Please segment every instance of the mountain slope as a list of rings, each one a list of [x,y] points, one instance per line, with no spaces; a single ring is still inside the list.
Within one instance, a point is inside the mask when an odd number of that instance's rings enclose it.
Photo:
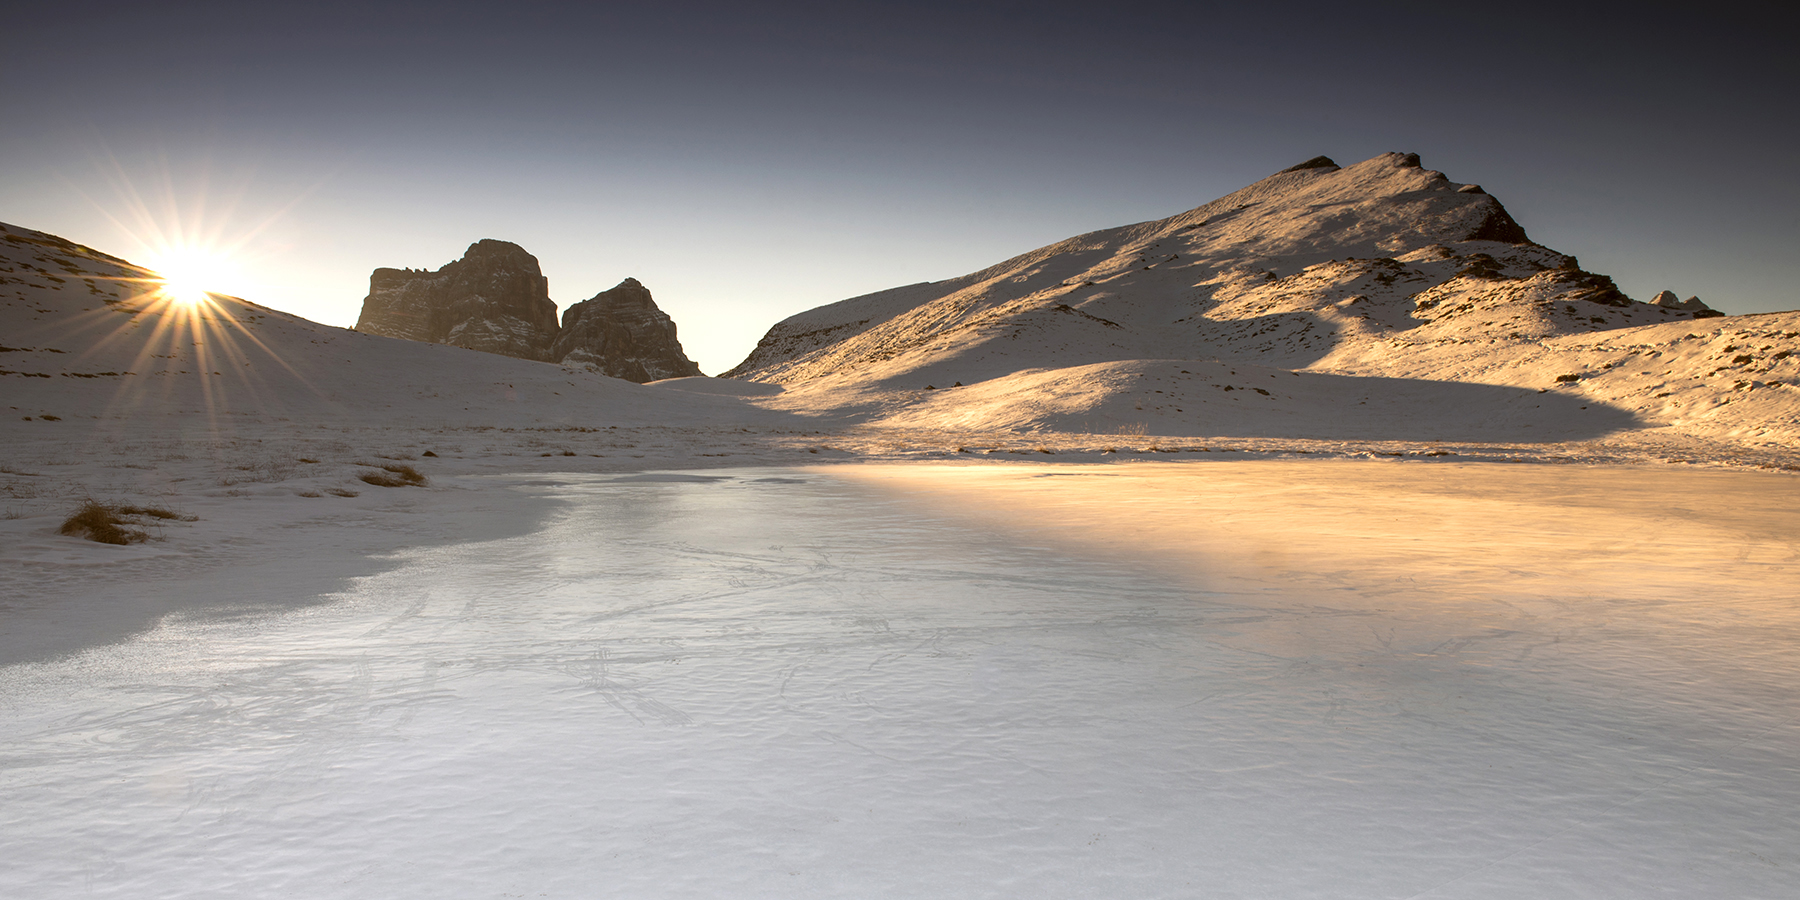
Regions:
[[[1555,432],[1561,440],[1660,426],[1723,436],[1795,437],[1793,356],[1780,356],[1800,324],[1775,317],[1750,326],[1711,313],[1633,302],[1605,276],[1582,271],[1574,258],[1533,242],[1494,197],[1421,167],[1415,155],[1387,154],[1343,169],[1319,157],[1195,209],[1166,219],[1083,234],[957,279],[903,287],[810,310],[776,324],[732,376],[786,385],[789,406],[856,407],[891,425],[1103,430],[1140,425],[1160,434],[1369,435],[1419,417],[1468,422],[1479,434]],[[1249,392],[1218,408],[1225,384],[1147,397],[1133,392],[1157,360],[1230,362],[1300,372],[1339,386],[1290,399],[1287,425],[1242,407]],[[1410,403],[1406,415],[1371,418],[1347,404],[1394,389],[1393,379],[1439,383],[1423,393],[1445,408]],[[1720,380],[1735,364],[1691,351],[1703,339],[1723,351],[1740,333],[1768,359],[1758,378]],[[1640,363],[1632,381],[1623,381],[1624,345]],[[1454,383],[1506,388],[1502,391],[1450,389]],[[1110,380],[1103,372],[1142,376]]]
[[[448,346],[372,335],[326,326],[235,298],[217,295],[192,308],[161,296],[156,273],[58,237],[10,225],[0,225],[0,399],[12,423],[85,419],[105,422],[182,421],[217,430],[239,423],[276,421],[476,427],[693,423],[779,418],[721,396],[643,386],[577,369]]]

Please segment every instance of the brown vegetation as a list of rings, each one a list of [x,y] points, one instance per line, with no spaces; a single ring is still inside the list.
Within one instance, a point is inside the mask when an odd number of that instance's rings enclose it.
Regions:
[[[366,472],[358,475],[359,480],[372,485],[386,487],[423,486],[428,483],[427,478],[410,465],[395,463],[378,465],[380,472]]]
[[[149,536],[143,526],[169,520],[182,521],[196,521],[196,516],[179,514],[165,508],[127,505],[103,504],[90,499],[65,521],[58,531],[64,535],[80,537],[100,543],[123,545],[148,540]]]

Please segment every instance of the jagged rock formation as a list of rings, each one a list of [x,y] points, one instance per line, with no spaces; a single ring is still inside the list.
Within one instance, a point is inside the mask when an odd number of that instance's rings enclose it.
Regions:
[[[725,375],[796,386],[815,380],[891,385],[980,381],[1030,369],[1149,359],[1241,359],[1291,369],[1354,370],[1395,348],[1471,343],[1529,343],[1556,336],[1694,318],[1696,311],[1633,302],[1605,276],[1581,270],[1575,258],[1532,242],[1497,199],[1474,184],[1459,184],[1422,167],[1416,154],[1389,153],[1346,168],[1319,156],[1210,203],[1171,218],[1083,234],[957,279],[898,288],[806,311],[774,325],[745,361]]]
[[[1697,318],[1715,317],[1722,315],[1705,304],[1696,296],[1691,296],[1685,300],[1680,300],[1674,292],[1667,290],[1660,291],[1649,303],[1659,307],[1695,312]]]
[[[557,332],[556,307],[547,294],[547,282],[536,258],[514,243],[483,239],[471,245],[462,258],[433,272],[378,267],[370,277],[370,293],[366,298],[355,330],[377,335],[453,345],[525,359],[548,361]]]
[[[524,359],[561,363],[636,382],[701,374],[696,364],[686,357],[676,338],[676,325],[655,304],[646,288],[632,277],[589,300],[570,306],[560,325],[537,259],[515,243],[484,239],[470,246],[464,257],[435,271],[383,268],[374,270],[356,330],[370,334],[465,347]]]
[[[686,357],[676,337],[676,326],[669,316],[656,306],[649,290],[634,278],[626,278],[619,285],[564,310],[561,329],[553,345],[552,358],[566,365],[583,367],[610,376],[640,382],[700,375],[699,367]]]

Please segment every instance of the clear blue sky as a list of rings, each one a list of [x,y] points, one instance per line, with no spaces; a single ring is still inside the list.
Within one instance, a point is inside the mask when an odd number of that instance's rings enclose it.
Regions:
[[[560,307],[637,276],[675,318],[688,351],[711,374],[737,363],[772,322],[806,308],[899,284],[952,277],[1078,232],[1175,214],[1318,153],[1347,164],[1389,150],[1420,152],[1426,165],[1498,195],[1534,239],[1576,256],[1641,300],[1666,287],[1734,313],[1800,308],[1789,274],[1800,240],[1795,88],[1800,78],[1785,23],[1706,8],[1658,19],[1641,6],[1616,17],[1557,5],[1338,4],[1066,3],[996,4],[661,4],[652,11],[519,3],[69,3],[16,4],[0,23],[7,124],[0,132],[0,218],[136,259],[151,232],[196,234],[235,247],[239,270],[221,289],[334,325],[353,323],[373,267],[440,267],[481,237],[516,241],[540,259]]]

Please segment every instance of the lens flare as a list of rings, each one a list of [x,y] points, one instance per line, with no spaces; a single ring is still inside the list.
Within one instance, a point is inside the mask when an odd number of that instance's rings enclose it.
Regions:
[[[222,257],[196,248],[171,248],[149,261],[149,267],[161,280],[157,291],[170,301],[187,306],[198,306],[207,302],[216,282],[227,275],[228,264]]]

